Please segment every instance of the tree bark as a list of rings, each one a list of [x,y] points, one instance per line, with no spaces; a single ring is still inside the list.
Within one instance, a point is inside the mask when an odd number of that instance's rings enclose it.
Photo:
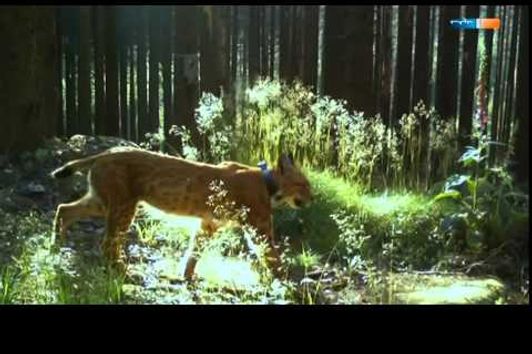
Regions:
[[[105,44],[104,9],[100,6],[95,6],[93,9],[93,24],[95,43],[94,59],[95,63],[95,131],[96,135],[101,135],[105,134],[106,109],[105,98],[105,83],[104,79],[105,67],[105,51],[104,53]]]
[[[0,12],[0,41],[3,45],[3,50],[0,56],[0,64],[2,68],[2,76],[0,80],[0,118],[2,125],[0,132],[0,153],[10,153],[37,148],[47,138],[56,134],[59,93],[59,88],[57,80],[59,66],[58,62],[56,34],[56,7],[22,6],[4,6]]]
[[[517,77],[516,96],[516,111],[518,123],[518,132],[516,138],[516,153],[515,158],[517,163],[514,168],[517,183],[528,184],[529,178],[529,106],[530,99],[529,86],[529,37],[529,10],[524,6],[520,6],[521,16],[519,57],[518,58],[517,67],[518,73]]]
[[[160,11],[158,6],[150,6],[149,29],[149,115],[148,124],[149,132],[155,133],[159,126],[159,104],[160,106],[159,97],[159,76],[160,50],[161,46],[160,39]]]
[[[105,8],[105,34],[106,38],[105,49],[105,77],[106,99],[106,111],[105,134],[109,136],[119,136],[119,91],[118,62],[116,32],[116,12],[117,10],[115,6],[110,6]]]
[[[91,47],[92,49],[91,36],[92,29],[91,22],[91,8],[87,6],[82,6],[79,8],[80,14],[80,30],[79,63],[79,77],[78,86],[79,108],[79,132],[83,134],[92,134],[92,123],[91,100],[92,95],[90,79],[91,67]]]
[[[147,80],[147,38],[148,18],[148,14],[145,7],[137,8],[139,21],[137,36],[138,45],[137,58],[137,84],[138,106],[137,114],[138,124],[138,137],[139,141],[143,141],[146,133],[150,131],[148,116]]]
[[[176,110],[176,119],[180,126],[183,125],[191,131],[193,142],[198,146],[198,136],[194,116],[194,112],[199,96],[198,68],[199,62],[197,55],[199,51],[199,32],[197,25],[200,14],[198,6],[180,6],[176,8],[176,25],[175,29],[176,39],[176,69],[174,86],[174,90]]]
[[[476,74],[475,70],[478,35],[478,31],[465,31],[464,35],[463,54],[462,85],[460,101],[461,109],[459,119],[459,133],[460,149],[464,148],[471,140],[471,135],[473,112],[473,108]],[[466,18],[478,18],[480,6],[466,6]]]
[[[261,7],[255,5],[250,7],[250,17],[248,33],[249,33],[249,43],[248,47],[249,53],[249,60],[248,64],[249,68],[249,78],[251,86],[256,81],[260,75],[260,34],[261,28],[260,15],[260,11]]]

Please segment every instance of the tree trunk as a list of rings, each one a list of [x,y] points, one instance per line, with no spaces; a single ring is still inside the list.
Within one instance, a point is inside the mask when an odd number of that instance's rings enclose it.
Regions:
[[[280,79],[289,82],[293,80],[293,71],[292,58],[293,60],[292,25],[291,21],[293,5],[280,5],[280,29],[279,68]]]
[[[95,50],[94,54],[95,68],[95,135],[101,135],[105,134],[106,111],[105,96],[105,82],[104,78],[105,64],[105,51],[104,53],[105,43],[104,8],[101,6],[95,6],[93,9],[93,24],[95,43]]]
[[[119,136],[119,89],[118,66],[116,31],[116,6],[110,6],[105,8],[105,34],[106,38],[105,53],[105,76],[106,98],[106,111],[105,134],[109,136]]]
[[[0,120],[2,120],[2,128],[0,132],[0,153],[6,153],[17,152],[36,148],[47,138],[56,135],[59,93],[57,78],[58,62],[56,35],[56,7],[22,6],[4,6],[0,12],[0,41],[3,47],[0,57],[0,63],[2,70],[2,78],[0,82]]]
[[[65,121],[64,123],[65,113],[63,107],[64,100],[62,90],[62,85],[64,66],[63,62],[64,60],[64,54],[63,47],[64,39],[63,34],[64,30],[61,22],[61,9],[59,6],[55,8],[56,26],[56,38],[57,48],[56,52],[57,64],[57,86],[58,90],[57,125],[57,130],[56,134],[61,137],[65,136],[66,132]]]
[[[524,6],[520,6],[521,16],[519,38],[520,36],[519,53],[517,65],[516,110],[518,125],[518,129],[516,145],[516,153],[515,157],[517,164],[514,168],[516,175],[516,179],[518,183],[528,184],[529,178],[529,86],[529,40],[528,36],[529,32],[529,10]]]
[[[210,92],[217,96],[221,96],[221,89],[227,90],[229,86],[228,84],[229,72],[226,55],[228,45],[227,38],[227,33],[229,30],[225,16],[226,6],[202,6],[202,14],[203,24],[201,28],[201,38],[200,73],[201,77],[200,82],[202,92]]]
[[[270,26],[271,6],[262,6],[260,9],[260,23],[261,53],[261,76],[266,79],[269,75],[269,52],[270,46],[269,47],[270,36],[269,38],[270,30]]]
[[[410,103],[409,101],[410,87],[413,83],[411,81],[412,55],[412,41],[413,11],[413,6],[399,7],[398,48],[397,77],[396,75],[397,83],[396,110],[396,118],[400,118],[402,114],[408,113]]]
[[[119,40],[118,46],[119,50],[119,95],[120,117],[120,136],[127,139],[130,128],[129,126],[127,85],[128,67],[128,50],[130,34],[129,33],[126,24],[129,9],[121,8],[117,13],[117,36]]]
[[[323,68],[324,94],[329,95],[334,98],[347,100],[350,108],[370,114],[374,111],[374,97],[371,91],[372,73],[372,52],[373,36],[372,32],[373,14],[374,9],[370,6],[353,7],[345,6],[327,7],[324,39],[325,47],[323,54]],[[389,84],[387,87],[389,92]]]
[[[138,106],[137,116],[138,122],[138,137],[139,141],[144,141],[146,132],[147,134],[150,130],[148,116],[147,82],[147,38],[148,18],[148,14],[145,7],[138,8],[138,16],[139,20],[137,36],[138,45],[137,58],[137,84]]]
[[[129,113],[129,121],[130,133],[128,139],[132,140],[137,142],[139,138],[138,136],[137,113],[136,88],[137,78],[135,74],[136,73],[135,46],[131,45],[128,50],[129,74]]]
[[[417,17],[416,22],[417,29],[415,47],[415,58],[414,56],[415,70],[413,84],[413,104],[414,106],[421,100],[428,104],[429,63],[429,26],[430,28],[429,18],[430,6],[417,6]]]
[[[233,92],[237,80],[238,64],[238,35],[239,31],[238,20],[238,16],[239,6],[232,6],[231,9],[231,78],[233,85]]]
[[[250,6],[250,16],[248,34],[249,32],[249,42],[248,46],[249,54],[249,60],[248,64],[249,70],[249,81],[251,86],[260,75],[260,29],[261,25],[260,18],[260,11],[261,7],[254,5],[256,6]]]
[[[91,71],[91,50],[92,46],[91,39],[91,8],[87,6],[82,6],[79,8],[80,14],[80,30],[79,63],[79,77],[78,86],[79,108],[79,132],[83,134],[92,134],[91,91],[90,75]]]
[[[162,64],[163,88],[164,118],[164,123],[163,127],[165,139],[165,144],[168,143],[166,138],[172,124],[174,123],[172,119],[173,115],[172,108],[172,46],[173,32],[171,31],[173,22],[172,19],[173,15],[172,12],[173,8],[170,6],[165,6],[162,8],[163,12],[161,15],[161,31],[162,49],[161,47],[162,55],[161,60]],[[168,152],[166,145],[162,145],[163,151]]]
[[[161,45],[160,40],[160,10],[158,6],[151,6],[149,10],[150,11],[149,24],[149,122],[148,124],[149,132],[155,133],[159,126],[159,74],[160,52]]]
[[[303,57],[302,80],[305,85],[316,87],[317,81],[318,48],[319,6],[315,5],[304,7],[304,17],[302,42],[303,48]]]
[[[199,96],[199,84],[198,80],[199,60],[197,56],[199,49],[199,32],[197,25],[200,14],[198,6],[178,6],[176,9],[176,24],[175,28],[176,40],[176,57],[177,55],[174,89],[176,112],[176,118],[180,126],[183,125],[191,131],[193,142],[198,147],[198,136],[194,116],[194,112]]]
[[[77,57],[79,46],[79,12],[77,8],[73,7],[68,7],[64,9],[64,23],[66,28],[65,45],[65,74],[66,96],[66,120],[67,136],[71,136],[79,132],[79,120],[77,100],[77,81],[76,77],[77,73]]]
[[[496,120],[498,109],[498,102],[500,101],[495,99],[498,92],[498,87],[500,79],[499,67],[500,59],[499,50],[502,44],[501,35],[502,30],[500,29],[493,34],[490,50],[488,53],[490,60],[489,92],[488,107],[488,122],[487,131],[491,140],[496,140],[497,126],[497,120]],[[488,163],[491,167],[495,161],[495,145],[490,145],[488,148]],[[499,18],[501,17],[501,13],[503,6],[495,6],[494,17]]]
[[[342,30],[343,23],[342,18],[344,14],[344,7],[331,6],[327,6],[325,14],[324,42],[322,71],[324,95],[329,95],[334,98],[341,98],[344,86],[344,80],[342,72],[343,68],[343,58],[341,57],[343,53],[343,44],[341,40],[343,29]]]
[[[459,136],[460,150],[470,143],[472,126],[475,83],[476,74],[475,70],[478,35],[478,31],[464,31],[463,53],[462,76],[460,104],[459,129]],[[479,14],[479,6],[476,5],[472,6],[466,6],[466,18],[477,18]]]
[[[276,44],[277,38],[276,33],[276,29],[278,25],[276,19],[278,16],[277,12],[278,12],[277,6],[273,5],[270,5],[270,32],[269,55],[269,75],[272,80],[275,76],[275,60]]]

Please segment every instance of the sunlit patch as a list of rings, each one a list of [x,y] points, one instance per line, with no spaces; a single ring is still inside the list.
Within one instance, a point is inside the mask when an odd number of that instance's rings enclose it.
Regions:
[[[226,287],[242,290],[249,290],[260,286],[260,278],[258,273],[253,270],[250,263],[240,259],[221,256],[215,252],[207,252],[200,258],[196,267],[196,272],[199,277],[204,279],[213,286]]]
[[[147,204],[143,202],[141,205],[144,211],[150,219],[161,221],[165,226],[173,228],[181,229],[187,233],[191,234],[195,234],[200,230],[201,226],[201,219],[193,217],[187,217],[170,214],[163,211]]]
[[[169,279],[178,279],[182,278],[183,271],[181,266],[178,260],[175,260],[167,258],[163,258],[153,263],[155,264],[152,265],[154,271],[158,273],[161,277]]]
[[[410,194],[396,195],[391,195],[383,194],[379,196],[362,196],[360,200],[362,204],[366,209],[374,214],[379,215],[385,215],[400,211],[409,210],[418,205],[423,205],[420,200],[418,196],[408,195]]]
[[[488,280],[481,280],[461,281],[446,287],[442,286],[420,290],[406,294],[401,294],[398,296],[408,303],[421,304],[460,304],[481,303],[484,301],[491,302],[489,298],[502,291],[503,286],[499,283],[490,279]]]

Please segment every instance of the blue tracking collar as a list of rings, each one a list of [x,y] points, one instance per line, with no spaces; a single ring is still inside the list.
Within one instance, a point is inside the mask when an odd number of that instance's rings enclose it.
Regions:
[[[266,161],[262,161],[258,163],[258,167],[261,169],[262,175],[267,187],[270,197],[276,194],[279,188],[273,177],[273,173],[272,172],[268,167]]]

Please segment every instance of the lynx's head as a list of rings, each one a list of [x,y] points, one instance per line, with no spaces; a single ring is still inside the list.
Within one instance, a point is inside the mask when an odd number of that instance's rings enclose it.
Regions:
[[[285,203],[296,210],[309,204],[312,200],[311,186],[308,180],[298,167],[294,163],[291,155],[282,154],[279,158],[275,171],[278,187],[279,189],[274,198],[276,203]]]

